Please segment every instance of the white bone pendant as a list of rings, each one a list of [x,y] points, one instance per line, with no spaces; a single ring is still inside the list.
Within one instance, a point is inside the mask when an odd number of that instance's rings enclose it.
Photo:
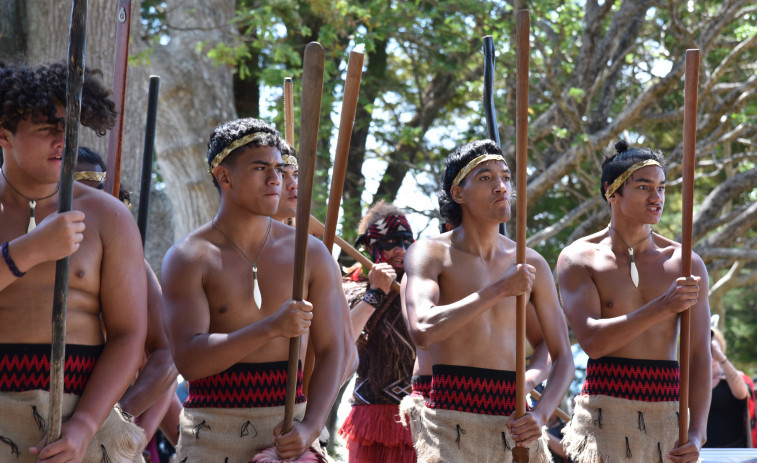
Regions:
[[[631,278],[634,285],[634,286],[638,288],[639,282],[639,275],[638,271],[633,254],[633,249],[629,247],[630,259],[630,268]]]
[[[253,295],[255,303],[260,311],[262,307],[262,295],[259,288],[257,277],[257,268],[253,266]]]
[[[31,200],[29,201],[30,211],[30,219],[27,231],[27,233],[30,232],[36,228],[35,212],[36,202],[37,201]]]

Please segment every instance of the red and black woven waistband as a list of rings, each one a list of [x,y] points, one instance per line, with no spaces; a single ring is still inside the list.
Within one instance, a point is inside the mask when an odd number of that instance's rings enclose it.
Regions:
[[[189,394],[183,407],[192,408],[206,407],[213,408],[254,408],[284,406],[286,398],[287,370],[287,361],[266,363],[243,363],[237,364],[222,372],[211,376],[189,382]],[[298,366],[296,403],[305,402],[306,398],[302,392],[302,366]]]
[[[675,401],[679,400],[680,376],[678,361],[632,359],[613,357],[604,357],[597,359],[588,359],[586,378],[581,391],[581,395],[601,395],[632,400],[652,402]]]
[[[32,390],[49,390],[51,344],[0,344],[0,391],[7,392],[20,392]],[[83,393],[92,371],[104,346],[66,345],[65,350],[64,375],[64,392],[79,395]]]
[[[413,375],[411,380],[412,382],[412,393],[415,394],[420,395],[425,398],[429,398],[429,394],[431,389],[432,375]]]
[[[428,408],[453,410],[465,412],[492,415],[511,415],[515,408],[515,372],[463,366],[445,365],[433,365],[432,370],[432,382],[429,400],[427,402]]]

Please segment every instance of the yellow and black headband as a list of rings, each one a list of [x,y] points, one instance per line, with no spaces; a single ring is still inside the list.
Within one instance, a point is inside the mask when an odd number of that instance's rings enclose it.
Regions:
[[[504,157],[498,154],[483,154],[471,160],[455,177],[451,185],[451,186],[455,186],[461,183],[466,176],[476,167],[482,163],[492,160],[502,161],[506,163]]]
[[[254,132],[237,139],[215,156],[209,167],[209,171],[212,176],[212,171],[223,162],[223,160],[235,150],[254,141],[263,140],[272,133],[266,132]]]
[[[636,163],[632,165],[622,174],[616,178],[613,182],[608,188],[605,193],[605,198],[609,199],[632,174],[638,170],[644,167],[651,166],[658,166],[662,168],[662,165],[657,161],[653,159],[648,159],[643,161]]]

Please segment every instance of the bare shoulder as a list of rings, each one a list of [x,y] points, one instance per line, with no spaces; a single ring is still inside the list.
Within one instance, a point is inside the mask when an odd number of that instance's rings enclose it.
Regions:
[[[432,237],[422,238],[414,242],[408,249],[408,256],[416,256],[439,257],[447,252],[451,244],[451,232],[445,232],[447,233]]]
[[[101,234],[110,232],[119,234],[122,240],[127,232],[130,236],[137,229],[136,223],[128,208],[120,201],[111,195],[102,191],[74,182],[74,194],[73,209],[83,211],[89,223],[96,223]]]
[[[580,267],[588,267],[596,255],[600,250],[602,241],[607,238],[607,229],[602,231],[580,238],[564,248],[558,257],[557,268],[559,272],[566,271],[577,266]]]
[[[166,270],[175,269],[186,269],[187,267],[196,267],[201,266],[210,261],[214,254],[219,254],[220,250],[217,244],[211,241],[209,237],[210,224],[205,224],[179,240],[168,250],[164,258],[164,266]],[[163,271],[163,279],[168,275]]]

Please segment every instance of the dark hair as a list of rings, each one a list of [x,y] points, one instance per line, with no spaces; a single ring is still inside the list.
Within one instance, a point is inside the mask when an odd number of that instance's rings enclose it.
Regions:
[[[78,162],[84,162],[99,166],[103,172],[107,171],[105,162],[100,154],[93,150],[87,147],[79,146],[78,151]]]
[[[256,139],[235,150],[223,160],[222,165],[239,152],[241,148],[265,146],[275,147],[281,151],[282,147],[282,139],[278,131],[261,120],[253,118],[244,118],[221,123],[211,133],[208,145],[207,160],[209,168],[216,156],[235,141],[249,134],[257,132],[264,132],[271,135],[260,139]],[[214,176],[213,177],[214,185],[218,188],[219,186]]]
[[[66,106],[66,96],[67,67],[64,62],[60,62],[32,67],[17,65],[13,66],[0,62],[0,126],[15,133],[19,122],[28,118],[33,121],[56,124],[64,122],[56,117],[56,106]],[[101,83],[102,71],[95,69],[85,69],[82,92],[80,121],[82,125],[92,128],[101,136],[115,124],[116,108],[115,103],[110,97],[110,91]]]
[[[280,143],[280,151],[282,156],[288,155],[293,157],[296,159],[298,158],[296,150],[284,140],[282,139]]]
[[[605,157],[602,164],[602,173],[600,185],[600,191],[603,199],[606,201],[605,194],[606,191],[605,184],[610,185],[631,166],[636,163],[651,159],[655,160],[661,164],[664,173],[665,172],[664,159],[661,151],[648,148],[629,148],[628,144],[625,140],[621,139],[615,145],[616,152]],[[617,189],[616,193],[622,196],[623,184]]]
[[[460,146],[452,153],[447,157],[446,164],[442,176],[441,188],[438,194],[438,200],[442,219],[442,223],[447,222],[458,225],[462,223],[462,207],[452,199],[450,192],[453,180],[462,169],[473,159],[484,154],[495,154],[502,155],[502,151],[493,140],[477,140]],[[461,185],[467,180],[464,178]]]

